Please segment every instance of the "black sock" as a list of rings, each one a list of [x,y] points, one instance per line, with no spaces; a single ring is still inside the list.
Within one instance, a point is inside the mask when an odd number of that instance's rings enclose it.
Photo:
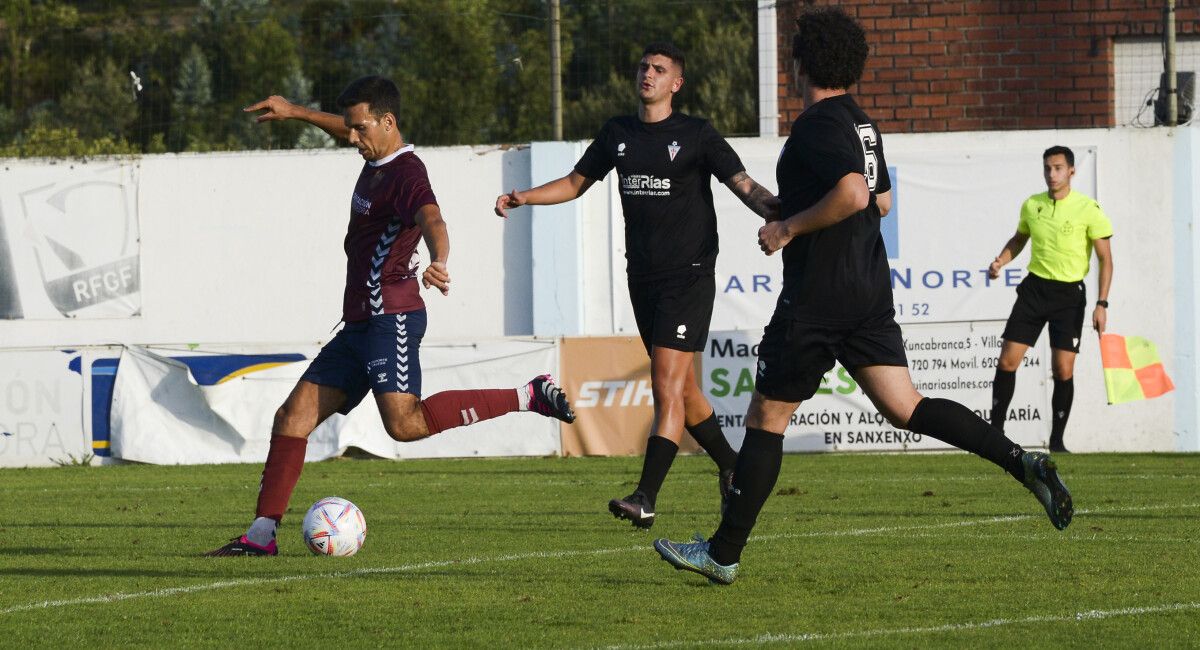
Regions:
[[[734,472],[733,487],[720,525],[710,540],[710,554],[717,563],[727,565],[739,562],[740,556],[759,513],[774,488],[781,468],[782,458],[783,435],[748,427],[744,441],[738,456]]]
[[[645,495],[651,504],[656,502],[657,495],[669,471],[678,450],[678,445],[665,437],[653,435],[648,440],[641,477],[637,489]]]
[[[1052,426],[1050,438],[1050,448],[1055,449],[1063,448],[1063,436],[1072,405],[1073,399],[1073,378],[1064,380],[1055,379],[1051,402],[1052,410]]]
[[[924,398],[918,404],[909,420],[907,428],[916,433],[927,435],[982,457],[996,464],[1019,480],[1024,480],[1024,471],[1020,458],[1024,450],[965,406],[950,400],[938,398]]]
[[[729,444],[718,422],[714,412],[706,419],[694,425],[686,427],[687,431],[716,463],[720,471],[732,470],[736,463],[737,454]]]
[[[1015,379],[1016,371],[1005,371],[997,367],[993,383],[992,398],[991,425],[1003,432],[1008,409],[1015,391]]]

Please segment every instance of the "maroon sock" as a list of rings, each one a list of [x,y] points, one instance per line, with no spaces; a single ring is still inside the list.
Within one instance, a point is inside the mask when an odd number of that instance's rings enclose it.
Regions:
[[[517,394],[514,388],[502,389],[464,390],[445,391],[435,394],[421,402],[421,407],[430,435],[455,427],[468,425],[519,410]]]
[[[294,488],[302,471],[308,439],[276,435],[271,438],[269,452],[262,475],[256,510],[256,517],[269,517],[279,522],[283,516]]]

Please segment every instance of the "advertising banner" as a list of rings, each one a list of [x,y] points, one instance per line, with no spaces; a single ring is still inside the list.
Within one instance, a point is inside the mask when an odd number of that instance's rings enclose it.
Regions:
[[[565,338],[561,340],[560,356],[562,386],[571,399],[577,415],[576,423],[562,426],[562,455],[567,456],[596,455],[640,455],[644,453],[653,422],[654,412],[649,358],[639,337],[614,336]],[[700,449],[686,433],[679,448],[682,453],[692,453]]]
[[[911,324],[904,327],[905,345],[914,386],[922,395],[956,400],[986,419],[990,419],[991,387],[1001,343],[1002,323]],[[944,442],[892,427],[875,408],[847,369],[838,364],[826,374],[816,395],[798,407],[787,430],[784,445],[785,451],[888,451],[950,449]],[[739,448],[745,432],[744,417],[754,389],[755,366],[762,329],[712,332],[704,358],[702,386],[733,446]],[[1016,389],[1006,425],[1006,434],[1018,444],[1044,447],[1049,434],[1050,416],[1048,409],[1049,354],[1044,340],[1031,349],[1017,375]]]
[[[141,314],[137,163],[121,162],[22,165],[0,170],[0,317],[9,319],[124,318]]]
[[[987,267],[1017,229],[1020,206],[1029,196],[1046,188],[1041,176],[1041,149],[978,153],[970,150],[908,152],[888,150],[888,163],[893,186],[893,210],[880,222],[889,260],[897,320],[901,323],[1006,320],[1015,297],[1015,288],[1024,277],[1029,257],[1028,249],[995,280],[987,278]],[[782,255],[765,256],[755,244],[761,220],[751,213],[728,191],[714,183],[713,194],[717,210],[721,249],[717,262],[717,290],[712,327],[716,330],[762,328],[769,321],[782,285]],[[1096,147],[1075,147],[1076,171],[1072,187],[1095,198],[1097,155]],[[774,167],[778,150],[746,150],[743,160],[752,175],[774,189]],[[632,311],[620,310],[618,328],[632,328]]]
[[[47,351],[0,351],[0,467],[47,466],[57,463],[82,462],[91,451],[82,433],[82,377],[72,366],[72,359],[78,359],[78,354],[51,350]]]
[[[264,355],[223,355],[165,356],[147,348],[126,347],[116,368],[111,407],[111,453],[114,458],[159,464],[185,464],[264,461],[268,450],[273,416],[310,363],[299,354],[277,354],[263,363]],[[401,443],[390,438],[385,431],[373,399],[369,394],[347,417],[336,413],[311,434],[305,457],[311,461],[338,456],[351,446],[385,458],[549,455],[558,452],[558,421],[531,413],[518,413],[451,429],[417,442]],[[423,394],[455,389],[519,387],[536,375],[554,371],[554,342],[509,340],[446,346],[431,344],[422,347]]]

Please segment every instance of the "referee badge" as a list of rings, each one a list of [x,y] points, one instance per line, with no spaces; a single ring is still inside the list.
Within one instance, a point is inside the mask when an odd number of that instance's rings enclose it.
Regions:
[[[668,147],[669,156],[671,161],[673,161],[680,149],[680,147],[677,142],[678,141],[673,141]]]

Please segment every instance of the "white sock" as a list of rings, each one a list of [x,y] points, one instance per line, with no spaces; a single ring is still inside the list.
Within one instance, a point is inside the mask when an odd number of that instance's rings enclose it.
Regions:
[[[531,400],[531,388],[529,384],[516,389],[518,402],[518,411],[530,411],[529,405]]]
[[[277,523],[274,519],[267,517],[257,517],[246,532],[246,537],[252,543],[264,547],[268,545],[276,536]]]

